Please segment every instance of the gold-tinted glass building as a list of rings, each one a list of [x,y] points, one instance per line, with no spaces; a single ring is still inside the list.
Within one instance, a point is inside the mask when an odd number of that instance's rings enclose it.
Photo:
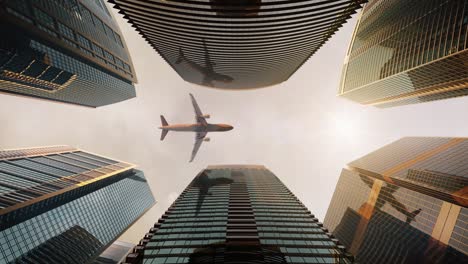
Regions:
[[[185,81],[209,87],[228,89],[242,89],[266,87],[285,81],[337,31],[366,0],[312,0],[290,1],[266,0],[208,0],[186,1],[175,0],[157,1],[109,0],[145,39]]]
[[[339,239],[356,258],[359,263],[468,263],[468,139],[464,138],[403,138],[349,164],[348,168],[343,170],[337,185],[323,224]]]
[[[91,263],[89,264],[119,264],[124,261],[124,259],[129,252],[133,249],[135,245],[130,243],[118,240],[113,243],[113,244],[106,248],[106,250],[96,259]]]
[[[363,9],[354,33],[353,38],[346,57],[339,91],[339,95],[346,98],[365,105],[374,105],[378,107],[390,107],[468,95],[468,43],[467,39],[468,25],[468,3],[464,0],[433,0],[419,1],[397,0],[371,0]]]
[[[352,258],[338,241],[323,229],[322,225],[276,176],[263,166],[253,165],[225,165],[221,166],[210,166],[199,174],[195,178],[135,248],[133,253],[128,255],[126,259],[127,263],[157,263],[174,264],[178,263],[219,264],[250,263],[254,264],[317,263],[352,263]]]

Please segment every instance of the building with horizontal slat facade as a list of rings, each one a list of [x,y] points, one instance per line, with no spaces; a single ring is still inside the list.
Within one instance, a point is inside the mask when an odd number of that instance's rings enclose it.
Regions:
[[[314,216],[275,175],[263,166],[255,165],[222,165],[218,166],[210,166],[198,174],[172,205],[126,258],[126,263],[163,263],[167,264],[184,263],[212,264],[237,263],[273,264],[278,263],[352,263],[353,257],[346,252],[344,247],[338,243]]]
[[[117,23],[107,8],[104,0],[89,1],[82,0],[3,0],[0,5],[0,92],[4,93],[44,99],[90,107],[97,107],[119,102],[136,96],[134,84],[136,78],[129,53]]]
[[[436,0],[418,1],[396,0],[371,0],[363,9],[355,30],[353,38],[346,57],[342,73],[342,78],[338,94],[343,97],[365,105],[372,105],[384,108],[425,102],[468,95],[468,2],[464,0]]]
[[[74,148],[64,146],[46,147],[0,151],[0,263],[74,263],[79,264],[88,262],[95,258],[153,205],[155,201],[148,184],[142,172],[135,169],[135,165],[100,156]]]
[[[348,164],[348,168],[342,171],[323,224],[341,241],[356,258],[357,262],[365,264],[422,263],[446,264],[468,263],[468,138],[440,138],[411,137],[400,139]]]
[[[226,89],[243,89],[267,87],[286,81],[294,72],[323,46],[327,41],[361,6],[367,0],[303,0],[295,1],[273,0],[178,0],[156,1],[124,0],[110,0],[139,33],[185,81],[205,86]]]

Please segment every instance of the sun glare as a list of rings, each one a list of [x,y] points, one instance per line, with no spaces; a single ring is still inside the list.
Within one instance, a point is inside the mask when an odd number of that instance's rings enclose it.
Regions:
[[[330,119],[331,123],[330,127],[332,135],[345,139],[355,139],[363,132],[360,120],[356,117],[347,113],[340,112],[338,113],[334,113]]]

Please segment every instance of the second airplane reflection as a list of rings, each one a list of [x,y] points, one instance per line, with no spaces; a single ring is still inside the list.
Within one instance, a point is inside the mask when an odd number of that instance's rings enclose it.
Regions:
[[[233,126],[225,124],[210,124],[205,120],[211,116],[209,115],[204,115],[201,111],[193,95],[191,93],[190,95],[192,103],[195,113],[195,119],[196,123],[192,124],[179,124],[169,125],[165,119],[163,115],[161,115],[161,120],[162,126],[158,127],[162,130],[161,137],[161,141],[164,139],[169,131],[190,132],[196,132],[194,148],[193,148],[191,157],[190,162],[193,161],[203,141],[207,141],[211,140],[205,136],[210,132],[222,132],[232,130]]]

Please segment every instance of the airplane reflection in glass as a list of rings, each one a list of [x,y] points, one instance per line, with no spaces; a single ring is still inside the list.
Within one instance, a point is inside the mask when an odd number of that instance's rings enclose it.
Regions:
[[[197,187],[199,190],[197,202],[196,207],[196,211],[195,216],[199,216],[198,215],[201,209],[206,196],[208,195],[212,195],[212,194],[209,190],[213,187],[221,185],[228,185],[234,182],[232,179],[224,177],[211,177],[209,176],[210,170],[205,170],[196,178],[197,179],[193,182],[192,187]]]
[[[208,51],[205,40],[203,40],[205,67],[200,65],[186,57],[182,49],[183,48],[179,48],[179,56],[175,64],[179,64],[183,62],[187,63],[192,69],[198,72],[204,76],[203,79],[202,84],[210,87],[214,87],[213,81],[228,83],[232,82],[234,79],[230,76],[219,73],[215,71],[214,67],[216,64],[211,58]]]
[[[209,141],[211,140],[205,136],[210,132],[222,132],[232,130],[233,126],[225,124],[210,124],[205,120],[211,116],[209,115],[204,115],[201,111],[193,95],[191,93],[190,95],[192,103],[195,113],[195,119],[196,123],[192,124],[179,124],[169,125],[163,115],[161,115],[161,120],[162,126],[158,128],[162,129],[161,137],[161,141],[164,139],[169,131],[188,132],[196,132],[194,148],[193,148],[190,161],[189,162],[193,161],[203,141]]]

